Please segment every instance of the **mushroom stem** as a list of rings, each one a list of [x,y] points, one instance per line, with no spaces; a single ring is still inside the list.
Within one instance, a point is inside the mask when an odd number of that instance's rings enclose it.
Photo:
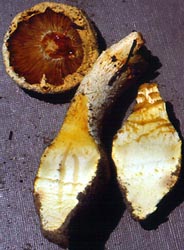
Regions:
[[[137,32],[132,32],[126,37],[110,47],[100,55],[94,65],[92,70],[85,76],[78,89],[77,95],[79,92],[88,97],[88,112],[89,130],[91,134],[96,140],[99,144],[101,129],[103,125],[103,118],[105,113],[108,109],[113,103],[121,92],[128,88],[130,84],[136,80],[144,72],[140,71],[140,67],[141,61],[144,65],[143,59],[138,52],[140,48],[144,45],[144,41],[141,34]]]

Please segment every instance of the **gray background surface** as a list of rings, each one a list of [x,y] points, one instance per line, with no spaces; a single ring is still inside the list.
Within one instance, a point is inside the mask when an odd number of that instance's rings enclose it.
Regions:
[[[43,238],[40,231],[38,218],[36,214],[32,196],[33,182],[39,163],[40,156],[45,148],[58,132],[69,104],[69,100],[63,99],[55,103],[30,95],[18,87],[5,72],[2,58],[0,54],[0,164],[1,170],[0,179],[0,249],[5,250],[57,250],[61,248]],[[133,30],[141,31],[146,41],[146,46],[161,62],[162,66],[159,70],[159,74],[155,79],[159,84],[162,97],[172,104],[175,115],[181,125],[177,127],[184,134],[184,18],[184,0],[107,0],[95,0],[91,1],[85,0],[62,1],[62,2],[80,7],[86,11],[100,31],[108,46],[125,36]],[[112,229],[104,248],[111,250],[137,250],[141,249],[158,250],[184,250],[184,185],[180,183],[174,195],[170,197],[164,213],[155,218],[157,226],[144,227],[132,220],[126,209]],[[12,19],[17,13],[26,9],[40,1],[34,0],[0,0],[0,42],[2,46],[3,37]],[[169,219],[162,223],[166,214]],[[8,138],[12,130],[12,138]],[[109,217],[115,216],[110,212]],[[116,202],[113,206],[119,206]],[[113,205],[113,196],[111,201]]]

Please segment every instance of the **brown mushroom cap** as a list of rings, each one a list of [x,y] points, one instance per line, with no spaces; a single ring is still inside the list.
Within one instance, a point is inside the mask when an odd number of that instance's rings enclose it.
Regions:
[[[35,6],[16,15],[11,24],[11,25],[4,38],[3,51],[4,61],[7,72],[21,87],[41,93],[58,93],[63,92],[77,86],[91,67],[98,56],[99,55],[96,34],[91,23],[83,11],[75,7],[57,3],[43,2]]]

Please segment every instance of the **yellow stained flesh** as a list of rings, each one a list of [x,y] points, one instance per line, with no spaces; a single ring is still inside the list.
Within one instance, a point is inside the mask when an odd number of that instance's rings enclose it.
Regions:
[[[126,198],[132,209],[133,216],[139,219],[144,219],[151,213],[155,211],[159,202],[171,189],[177,181],[179,172],[181,165],[181,141],[175,129],[169,120],[164,102],[161,98],[156,84],[143,84],[139,90],[137,99],[137,103],[132,114],[128,118],[128,119],[118,132],[113,143],[113,147],[112,156],[117,167],[117,175],[121,185],[125,191]]]
[[[98,162],[100,158],[100,154],[97,146],[93,139],[88,132],[87,121],[87,97],[82,95],[77,95],[68,112],[61,130],[53,142],[45,151],[41,159],[41,162],[35,182],[35,194],[39,196],[41,205],[40,209],[40,213],[42,225],[45,230],[54,230],[59,228],[72,210],[78,203],[77,195],[81,192],[83,192],[95,176],[97,170]]]

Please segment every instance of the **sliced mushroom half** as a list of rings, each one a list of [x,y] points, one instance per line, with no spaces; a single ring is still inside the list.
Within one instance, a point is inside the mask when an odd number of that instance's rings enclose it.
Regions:
[[[150,84],[143,84],[139,89],[137,98],[137,102],[132,113],[127,120],[122,126],[114,138],[113,144],[112,157],[116,165],[118,181],[129,208],[134,218],[141,220],[146,218],[156,210],[159,203],[163,198],[173,187],[177,181],[179,176],[181,165],[181,141],[178,134],[168,117],[165,103],[160,95],[157,84],[154,83]]]

